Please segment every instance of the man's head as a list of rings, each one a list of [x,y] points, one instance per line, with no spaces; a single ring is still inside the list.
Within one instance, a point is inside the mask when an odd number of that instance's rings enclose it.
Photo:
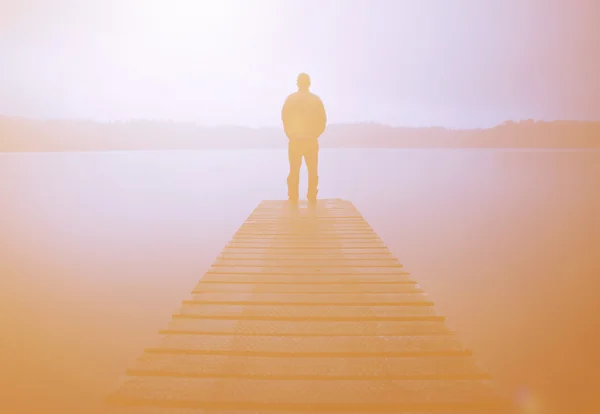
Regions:
[[[302,73],[298,75],[297,82],[298,89],[301,90],[307,91],[311,85],[311,81],[309,75],[305,73]]]

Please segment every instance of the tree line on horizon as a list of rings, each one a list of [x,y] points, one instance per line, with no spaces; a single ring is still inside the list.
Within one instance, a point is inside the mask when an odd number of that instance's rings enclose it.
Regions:
[[[213,127],[167,121],[135,120],[103,123],[90,121],[52,120],[36,120],[14,117],[0,117],[0,152],[84,151],[230,148],[286,148],[287,140],[281,128],[273,127],[256,128],[233,126],[223,126]],[[600,122],[584,121],[537,121],[529,119],[521,121],[508,121],[491,128],[465,129],[451,129],[443,127],[394,127],[376,123],[330,124],[320,139],[321,148],[600,148]]]

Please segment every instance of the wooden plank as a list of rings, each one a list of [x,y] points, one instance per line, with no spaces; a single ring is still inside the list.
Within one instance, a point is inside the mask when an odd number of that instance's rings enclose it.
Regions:
[[[338,214],[354,214],[359,215],[360,213],[354,208],[348,208],[343,206],[323,209],[324,208],[297,208],[294,206],[288,206],[292,208],[271,208],[263,207],[254,211],[250,214],[274,214],[280,217],[289,214],[323,215],[331,216]]]
[[[321,219],[339,218],[348,219],[360,219],[364,221],[364,217],[358,212],[349,210],[321,211],[315,210],[301,209],[299,210],[282,210],[278,211],[272,210],[266,210],[254,212],[247,218],[253,219],[256,218],[273,218],[281,220],[284,219],[292,219],[302,217],[302,218],[306,217],[314,220]]]
[[[322,240],[325,241],[342,241],[348,243],[352,241],[357,242],[373,241],[382,240],[375,234],[352,234],[342,235],[335,233],[328,234],[316,232],[309,234],[284,235],[256,234],[249,234],[237,233],[232,237],[231,241],[246,240],[285,241],[293,240],[304,241]]]
[[[319,229],[331,231],[336,230],[373,230],[372,226],[363,220],[346,221],[334,220],[310,220],[300,219],[300,221],[292,220],[274,220],[257,220],[249,219],[242,224],[238,229],[260,229],[283,230],[303,230],[305,225],[313,229]]]
[[[298,210],[281,210],[277,211],[273,210],[264,210],[251,213],[247,218],[251,220],[265,218],[273,219],[278,221],[289,220],[306,219],[314,221],[331,220],[331,219],[352,220],[366,222],[365,218],[357,211],[345,210],[340,209],[333,211],[323,211],[304,209],[300,209]]]
[[[233,266],[229,267],[223,266],[214,266],[209,268],[206,273],[233,274],[302,274],[306,275],[325,274],[377,274],[389,274],[400,275],[405,274],[401,265],[394,267],[358,267],[354,266],[342,267],[329,267],[325,266],[315,267],[285,267],[281,266],[263,267],[239,267]]]
[[[455,335],[399,336],[335,336],[331,337],[309,336],[289,336],[275,337],[271,336],[195,335],[163,335],[157,346],[146,349],[148,353],[191,354],[207,354],[256,355],[287,356],[292,358],[306,356],[325,358],[347,356],[347,357],[420,356],[470,356],[472,352],[459,341]]]
[[[348,321],[358,323],[365,322],[388,321],[443,321],[446,319],[442,316],[434,315],[419,315],[397,316],[355,316],[351,317],[341,316],[326,316],[320,315],[315,317],[287,315],[280,316],[242,315],[212,315],[190,314],[173,314],[173,318],[207,319],[222,320],[236,320],[240,319],[245,320],[286,321]]]
[[[350,201],[339,198],[325,198],[323,199],[319,199],[316,201],[316,205],[321,207],[322,206],[326,207],[331,206],[347,205],[354,206]],[[258,204],[257,208],[261,208],[264,206],[282,206],[289,205],[289,200],[273,199],[264,199]],[[308,200],[298,200],[296,205],[305,206],[309,205]]]
[[[338,235],[324,235],[319,234],[299,236],[284,236],[272,237],[268,235],[254,234],[256,235],[234,235],[229,241],[229,243],[252,243],[289,244],[332,245],[341,247],[345,244],[365,244],[382,243],[383,240],[375,236],[374,237],[362,238],[346,237]]]
[[[247,223],[266,224],[275,226],[293,224],[293,225],[310,224],[328,225],[363,224],[369,225],[362,217],[320,217],[318,218],[306,216],[282,217],[272,216],[274,217],[248,217]]]
[[[376,236],[377,234],[373,229],[365,228],[349,227],[327,228],[310,228],[313,226],[298,224],[291,228],[284,228],[280,226],[276,228],[266,228],[262,226],[251,228],[241,228],[237,230],[235,234],[242,235],[256,235],[261,236],[263,235],[288,237],[295,236],[311,235],[316,234],[328,236],[336,236],[343,237],[356,235],[363,236]]]
[[[356,209],[344,207],[322,208],[296,208],[293,206],[289,206],[292,208],[271,208],[265,207],[255,210],[250,214],[273,214],[281,217],[281,216],[298,214],[303,215],[319,215],[330,216],[338,214],[354,214],[358,215],[360,214]]]
[[[307,239],[311,240],[317,238],[327,240],[352,240],[361,239],[368,240],[379,239],[377,233],[370,231],[357,231],[353,230],[343,231],[329,231],[304,229],[296,231],[271,231],[260,229],[255,230],[238,230],[233,237],[244,238],[261,238],[263,237],[270,240],[275,239],[279,239],[288,240],[294,238],[301,240]]]
[[[258,209],[253,211],[249,213],[248,219],[256,215],[261,215],[269,214],[279,218],[287,216],[312,216],[319,215],[322,217],[328,217],[330,213],[326,210],[304,209],[303,208],[297,209],[294,208],[290,209]],[[347,210],[339,209],[331,212],[334,213],[338,213],[343,212],[347,214],[350,213],[355,216],[359,217],[364,220],[364,219],[358,210]]]
[[[384,284],[380,283],[358,284],[341,283],[339,284],[330,283],[324,284],[295,284],[291,283],[287,284],[263,283],[258,284],[226,283],[211,283],[200,281],[196,286],[193,293],[210,292],[254,292],[258,293],[262,292],[267,293],[337,293],[341,294],[348,293],[409,293],[411,292],[420,293],[424,291],[415,284]]]
[[[407,412],[419,410],[441,412],[445,410],[475,409],[483,410],[504,405],[488,380],[433,381],[429,380],[390,380],[382,381],[360,380],[295,380],[261,379],[138,377],[130,377],[110,400],[114,403],[118,401],[122,404],[151,404],[181,408],[244,409],[250,410],[273,409],[291,409],[306,413],[327,410],[342,412],[356,410],[360,412]]]
[[[329,274],[306,275],[304,274],[265,274],[261,273],[243,274],[221,274],[207,273],[201,278],[201,282],[226,283],[294,283],[312,284],[333,283],[377,283],[408,282],[415,283],[408,274],[388,275],[369,274],[363,275]]]
[[[287,306],[298,304],[366,304],[383,305],[387,304],[424,303],[432,303],[430,297],[424,293],[379,293],[375,294],[365,293],[344,294],[328,293],[322,293],[318,294],[310,293],[230,293],[207,292],[203,293],[193,294],[190,300],[201,302],[217,302],[246,303],[250,302],[278,304]]]
[[[236,233],[252,233],[269,234],[284,235],[291,234],[293,235],[305,233],[312,233],[316,232],[326,234],[338,234],[342,235],[351,234],[376,234],[373,229],[367,226],[351,226],[347,225],[343,226],[326,226],[313,223],[294,223],[291,225],[284,225],[280,224],[276,226],[254,225],[243,226],[238,229]]]
[[[339,232],[322,232],[317,230],[311,231],[309,229],[305,229],[302,233],[278,234],[270,234],[267,232],[254,232],[254,234],[247,234],[250,232],[237,231],[233,237],[246,238],[264,237],[270,239],[291,239],[289,238],[309,239],[317,237],[325,239],[341,239],[348,240],[357,239],[366,240],[377,239],[379,238],[375,232],[355,232],[355,231],[343,233]]]
[[[396,259],[383,259],[359,260],[347,258],[331,258],[323,259],[315,258],[310,261],[294,259],[280,260],[268,257],[261,260],[250,260],[234,258],[232,259],[218,259],[213,262],[212,266],[232,267],[261,267],[282,267],[286,268],[291,267],[299,267],[306,268],[308,265],[321,268],[328,267],[345,267],[343,268],[352,267],[358,268],[371,267],[403,267]]]
[[[238,231],[245,230],[266,230],[282,232],[290,232],[304,231],[308,229],[315,230],[332,231],[353,232],[351,231],[364,232],[375,231],[369,224],[364,221],[349,222],[327,221],[314,220],[312,221],[290,221],[284,222],[271,221],[265,222],[246,222],[239,227]]]
[[[416,380],[430,379],[434,380],[479,379],[488,379],[490,374],[475,364],[473,357],[466,356],[454,357],[373,357],[347,359],[343,357],[319,358],[309,357],[289,358],[258,356],[188,355],[144,353],[127,372],[127,375],[148,376],[234,378],[274,379],[287,380],[339,379],[372,380],[380,381],[393,379]]]
[[[251,213],[275,212],[273,213],[284,214],[291,212],[295,212],[307,214],[333,214],[341,212],[351,212],[358,213],[357,209],[352,206],[345,206],[341,205],[335,206],[327,206],[325,209],[321,206],[307,206],[303,207],[299,205],[277,206],[268,206],[264,205],[256,209]]]
[[[266,211],[270,210],[275,211],[298,210],[322,211],[324,212],[344,210],[357,210],[352,204],[331,204],[325,205],[320,203],[314,204],[302,204],[302,200],[298,200],[298,203],[292,204],[293,203],[281,204],[261,204],[256,207],[253,211]]]
[[[275,237],[255,235],[256,236],[240,236],[234,235],[229,241],[229,243],[266,243],[274,245],[282,244],[293,245],[331,245],[339,247],[343,247],[346,245],[354,245],[359,244],[366,245],[366,247],[375,247],[383,245],[383,240],[380,238],[375,236],[363,237],[353,237],[351,238],[335,236],[330,237],[321,235],[300,237]]]
[[[273,225],[267,225],[263,224],[259,225],[253,224],[245,224],[238,229],[237,233],[250,232],[263,232],[275,234],[301,233],[311,231],[316,231],[324,233],[334,233],[338,234],[357,233],[359,234],[364,233],[373,234],[374,230],[368,224],[352,225],[347,224],[343,225],[338,224],[334,226],[317,223],[305,224],[292,223],[288,225],[283,224]]]
[[[258,236],[252,237],[235,237],[235,236],[230,239],[230,243],[267,243],[273,245],[282,244],[297,245],[301,245],[305,244],[310,245],[331,245],[339,247],[343,247],[346,245],[362,245],[365,247],[374,247],[383,245],[383,241],[378,238],[362,239],[340,238],[312,238],[308,237],[302,238],[262,238]]]
[[[298,214],[330,214],[338,212],[352,212],[356,214],[360,214],[354,206],[329,206],[325,208],[317,206],[293,206],[261,206],[252,211],[251,214],[269,212],[283,214],[295,213]]]
[[[316,209],[302,208],[298,209],[293,208],[289,209],[266,209],[257,210],[251,213],[252,216],[259,215],[273,215],[278,217],[295,216],[300,215],[316,217],[330,217],[342,215],[345,216],[354,216],[361,217],[360,213],[355,209],[340,208],[330,209]]]
[[[241,253],[262,255],[266,254],[273,255],[335,255],[340,254],[349,257],[374,254],[380,254],[391,255],[390,251],[387,247],[363,248],[338,248],[340,247],[326,248],[310,247],[304,248],[288,247],[284,246],[276,247],[257,247],[250,245],[247,247],[225,247],[222,251],[221,255],[230,254],[239,254]]]
[[[267,259],[272,260],[305,260],[309,261],[315,259],[339,259],[341,258],[354,260],[395,259],[390,252],[384,251],[377,253],[359,252],[346,254],[341,252],[318,251],[308,252],[273,252],[266,249],[261,252],[255,252],[251,251],[243,252],[239,252],[239,250],[232,250],[226,249],[216,257],[220,259],[230,259],[255,260],[259,261]]]
[[[280,210],[293,209],[309,210],[318,211],[333,211],[342,209],[347,210],[357,210],[352,204],[332,203],[325,204],[318,202],[315,204],[307,204],[305,200],[299,200],[295,204],[287,202],[279,204],[275,202],[271,204],[266,203],[264,204],[259,204],[254,211],[259,211],[272,210],[276,211]]]
[[[299,200],[295,203],[291,203],[285,200],[281,201],[274,201],[272,202],[260,203],[254,211],[260,210],[271,209],[283,209],[291,207],[294,208],[309,208],[315,210],[328,210],[344,208],[349,209],[355,209],[354,205],[350,203],[334,202],[330,202],[323,200],[319,200],[315,203],[307,203],[307,200]]]
[[[161,333],[213,334],[279,336],[392,336],[442,335],[452,333],[443,321],[365,321],[358,323],[354,321],[318,321],[304,320],[292,321],[237,319],[198,319],[181,317],[174,317]]]
[[[276,230],[293,228],[295,229],[301,226],[309,226],[315,228],[320,228],[333,230],[344,229],[369,229],[375,231],[370,225],[364,224],[364,220],[323,218],[317,220],[304,217],[294,218],[295,219],[289,218],[280,220],[274,219],[253,219],[251,224],[250,224],[245,228],[261,229],[263,228]],[[241,226],[238,231],[242,229]]]
[[[252,218],[260,217],[271,218],[279,218],[279,219],[298,216],[302,216],[314,218],[320,218],[324,217],[331,218],[359,218],[365,220],[360,214],[355,211],[350,211],[340,210],[334,211],[302,210],[288,211],[284,210],[279,211],[273,210],[264,210],[252,213],[249,217]]]
[[[316,204],[310,204],[305,200],[298,200],[298,202],[293,205],[286,201],[282,202],[275,201],[272,203],[262,203],[257,206],[254,211],[259,211],[271,209],[275,210],[282,209],[290,208],[299,209],[306,209],[327,211],[339,209],[349,209],[356,210],[355,206],[348,202],[342,203],[326,203],[322,200],[318,200]]]
[[[237,231],[233,236],[233,238],[245,239],[252,239],[263,238],[266,240],[288,240],[292,239],[305,240],[315,240],[313,239],[332,241],[338,240],[342,241],[349,240],[380,240],[379,236],[373,232],[366,232],[349,231],[345,232],[335,231],[329,231],[315,230],[313,231],[305,229],[307,230],[295,232],[279,232],[258,230],[246,231]]]
[[[319,250],[323,251],[327,250],[334,251],[352,250],[369,251],[373,251],[377,249],[387,249],[387,247],[382,241],[365,243],[346,243],[340,242],[336,243],[324,242],[288,242],[275,242],[271,243],[263,241],[256,241],[252,242],[229,242],[224,248],[261,249],[284,249],[296,251],[309,250]]]
[[[298,202],[293,204],[288,202],[280,203],[274,202],[270,204],[268,203],[262,204],[262,203],[257,206],[254,211],[275,210],[283,210],[291,208],[294,209],[308,209],[318,211],[333,211],[341,209],[350,210],[357,210],[352,204],[334,203],[322,204],[324,203],[320,202],[310,204],[306,203],[306,200],[298,200]]]
[[[354,239],[358,238],[365,239],[371,239],[378,238],[378,234],[371,230],[367,231],[348,230],[346,231],[326,231],[319,229],[313,230],[307,229],[292,231],[285,231],[275,230],[271,231],[262,229],[258,229],[254,230],[239,230],[235,233],[234,237],[254,238],[259,237],[266,237],[270,239],[277,238],[285,239],[294,238],[298,238],[300,239],[307,238],[311,239],[316,237],[324,239]]]
[[[281,409],[277,408],[259,409],[253,409],[249,411],[245,409],[209,408],[181,408],[157,407],[141,405],[144,402],[137,402],[133,405],[126,405],[122,406],[116,405],[107,405],[101,414],[299,414],[299,411],[294,409]],[[492,411],[486,410],[485,412],[468,410],[468,412],[463,410],[457,411],[450,411],[446,410],[442,412],[436,411],[437,414],[514,414],[514,411],[500,411],[496,410]],[[417,412],[413,410],[409,412],[403,411],[402,414],[430,414],[432,411],[425,412],[421,411]],[[343,414],[364,414],[369,411],[344,411]],[[342,414],[338,411],[334,412],[329,410],[325,411],[321,410],[317,414]],[[312,409],[306,410],[300,411],[304,414],[314,414],[317,412]],[[401,414],[397,411],[394,411],[395,414]]]
[[[360,215],[360,212],[356,208],[345,206],[333,206],[326,208],[321,208],[313,206],[301,207],[296,206],[274,207],[268,207],[264,206],[251,212],[251,214],[265,214],[269,213],[281,216],[288,214],[317,215],[323,215],[325,216],[343,213]]]
[[[180,309],[178,315],[189,316],[242,318],[267,318],[290,319],[294,320],[303,319],[350,320],[382,320],[414,316],[435,316],[435,309],[430,306],[406,305],[399,306],[389,305],[373,306],[365,305],[359,306],[355,305],[335,306],[323,304],[317,304],[310,306],[288,306],[253,304],[236,305],[230,304],[222,305],[216,304],[190,304],[184,303]]]
[[[266,249],[268,253],[280,254],[287,253],[295,254],[298,253],[305,253],[342,254],[347,255],[377,252],[389,252],[389,248],[382,242],[371,242],[367,244],[361,243],[342,243],[320,242],[292,242],[288,243],[284,242],[277,242],[271,243],[263,241],[261,242],[230,242],[224,246],[222,253],[233,249],[239,250],[245,250],[249,253],[258,250],[263,253]]]
[[[344,214],[336,215],[319,216],[317,215],[297,215],[299,214],[293,215],[290,214],[286,215],[258,214],[257,214],[248,218],[254,220],[265,219],[270,220],[274,222],[293,221],[298,220],[307,220],[308,222],[323,221],[329,220],[334,221],[352,220],[353,219],[357,221],[364,221],[364,218],[362,216],[352,215],[342,215]]]
[[[349,213],[360,214],[355,207],[347,206],[330,206],[326,208],[321,208],[318,206],[309,206],[305,207],[289,206],[275,207],[261,206],[260,208],[253,211],[252,214],[261,213],[275,213],[280,215],[289,214],[313,214],[330,215],[338,213]]]
[[[328,231],[343,230],[374,230],[369,224],[364,221],[349,221],[345,222],[341,221],[319,221],[307,223],[304,221],[287,221],[281,222],[269,220],[248,220],[238,229],[252,229],[254,230],[267,229],[275,231],[278,230],[296,230],[301,229],[306,225],[316,229],[320,229]]]

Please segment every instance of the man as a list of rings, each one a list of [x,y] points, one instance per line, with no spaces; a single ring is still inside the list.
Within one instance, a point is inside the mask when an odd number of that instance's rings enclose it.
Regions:
[[[303,156],[308,170],[308,188],[307,197],[310,202],[316,201],[318,189],[318,166],[319,138],[326,128],[326,113],[321,98],[309,91],[311,83],[310,77],[302,72],[297,79],[298,90],[287,97],[283,106],[281,116],[285,133],[288,138],[288,153],[290,169],[287,180],[288,190],[288,200],[294,202],[298,201],[299,194],[299,176]]]

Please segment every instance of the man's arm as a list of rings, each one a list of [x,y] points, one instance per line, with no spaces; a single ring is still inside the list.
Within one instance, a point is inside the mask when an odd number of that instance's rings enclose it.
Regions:
[[[281,114],[281,118],[285,133],[289,140],[288,122],[290,109],[289,100],[289,96],[285,101],[283,105]]]
[[[316,105],[316,123],[315,128],[316,126],[317,137],[320,137],[326,129],[327,116],[324,105],[321,99],[317,96]]]

